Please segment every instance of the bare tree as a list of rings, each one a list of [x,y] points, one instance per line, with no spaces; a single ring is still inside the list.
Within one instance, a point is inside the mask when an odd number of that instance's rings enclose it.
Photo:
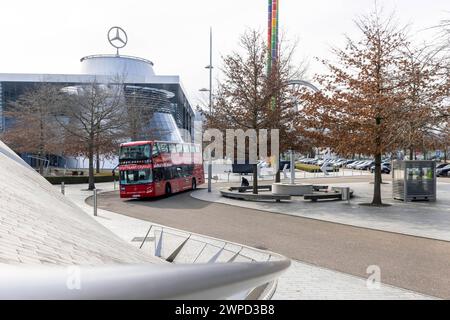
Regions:
[[[101,84],[95,82],[86,85],[66,88],[63,93],[63,99],[61,99],[60,112],[61,115],[56,118],[63,128],[66,134],[66,139],[68,147],[74,154],[83,154],[87,156],[89,163],[89,190],[95,189],[94,168],[94,158],[95,154],[103,154],[113,152],[117,149],[118,140],[121,136],[121,132],[124,122],[123,91],[123,86],[121,83]]]
[[[3,134],[2,139],[12,147],[16,152],[31,153],[37,155],[39,166],[39,172],[43,175],[43,166],[44,162],[41,160],[50,154],[57,154],[61,152],[62,148],[61,133],[55,120],[54,115],[54,108],[58,100],[57,96],[58,88],[54,85],[43,83],[23,94],[17,101],[9,103],[5,116],[13,119],[13,125]]]
[[[225,133],[226,129],[244,130],[252,129],[257,131],[263,129],[280,129],[280,144],[281,152],[301,146],[294,128],[298,114],[295,108],[296,103],[294,89],[290,84],[291,81],[299,79],[303,73],[303,68],[294,66],[293,61],[295,46],[288,47],[282,42],[280,57],[275,64],[271,73],[267,73],[267,45],[262,35],[257,31],[251,30],[242,35],[239,43],[241,51],[223,57],[223,79],[220,83],[214,99],[214,109],[212,114],[206,114],[207,124],[210,128],[217,128]],[[256,165],[254,165],[254,192],[257,193],[256,186],[257,182]]]

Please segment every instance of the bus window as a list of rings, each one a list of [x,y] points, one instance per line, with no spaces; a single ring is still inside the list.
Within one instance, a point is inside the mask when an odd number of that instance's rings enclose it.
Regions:
[[[185,144],[184,146],[183,144],[183,152],[186,153],[190,153],[190,149],[189,145]]]
[[[163,180],[164,178],[164,168],[156,168],[153,173],[154,177],[153,176],[154,182],[159,182]]]
[[[131,146],[121,147],[119,161],[131,161],[142,160],[146,160],[150,159],[150,145],[145,145]]]
[[[184,167],[184,173],[186,177],[188,177],[192,175],[193,175],[194,166],[192,165],[188,165]]]
[[[176,145],[174,144],[169,144],[168,147],[169,145],[169,149],[171,153],[176,153]]]
[[[176,152],[181,153],[183,152],[183,145],[181,144],[177,144],[176,147]]]
[[[159,145],[159,151],[162,153],[167,153],[169,152],[169,148],[168,144],[162,143],[160,144]]]
[[[151,183],[152,181],[152,173],[150,169],[144,169],[142,170],[133,170],[121,171],[120,174],[120,183],[123,185],[144,184]]]
[[[171,180],[173,178],[172,169],[171,167],[165,167],[167,168],[163,168],[163,175],[165,180]]]
[[[154,144],[152,150],[152,157],[154,158],[159,156],[160,154],[159,150],[159,146],[158,144]]]
[[[176,178],[181,178],[185,177],[184,170],[183,172],[183,167],[176,167]]]

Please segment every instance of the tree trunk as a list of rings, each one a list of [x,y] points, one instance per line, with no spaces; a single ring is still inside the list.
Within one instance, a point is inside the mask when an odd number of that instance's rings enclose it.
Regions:
[[[276,171],[275,179],[275,183],[280,183],[281,181],[280,163],[280,157],[278,157],[278,161],[277,161],[275,169]]]
[[[280,168],[275,169],[277,170],[275,178],[275,183],[280,183],[281,181],[281,173],[279,169]]]
[[[100,156],[98,147],[97,146],[96,155],[96,173],[99,174],[100,174]]]
[[[414,152],[412,147],[410,147],[410,153],[409,160],[414,160]]]
[[[39,171],[40,175],[42,175],[43,177],[44,173],[44,163],[40,158],[39,160]]]
[[[89,144],[88,150],[89,170],[89,183],[88,190],[93,190],[95,189],[95,185],[94,166],[94,146],[92,142],[90,143]]]
[[[382,204],[381,191],[382,178],[381,169],[381,160],[382,156],[381,154],[377,154],[376,156],[375,154],[375,166],[374,187],[374,193],[373,198],[372,205],[377,206],[381,206]]]
[[[258,194],[258,166],[257,164],[253,164],[253,194]]]

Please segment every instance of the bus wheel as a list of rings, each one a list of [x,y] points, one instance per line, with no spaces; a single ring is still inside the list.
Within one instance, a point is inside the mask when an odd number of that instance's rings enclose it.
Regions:
[[[192,190],[196,190],[197,188],[196,181],[195,177],[192,181]]]
[[[166,196],[167,196],[171,195],[172,191],[171,189],[171,185],[170,184],[166,184],[165,193],[166,191]]]

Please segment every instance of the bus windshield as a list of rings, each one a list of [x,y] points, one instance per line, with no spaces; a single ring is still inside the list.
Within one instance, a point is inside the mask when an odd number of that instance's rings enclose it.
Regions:
[[[152,177],[152,173],[151,169],[142,169],[140,170],[131,170],[121,171],[120,174],[120,181],[121,185],[130,185],[145,184],[152,183],[153,179]]]
[[[125,161],[144,160],[149,160],[151,152],[149,143],[148,145],[127,146],[121,147],[119,161]]]

